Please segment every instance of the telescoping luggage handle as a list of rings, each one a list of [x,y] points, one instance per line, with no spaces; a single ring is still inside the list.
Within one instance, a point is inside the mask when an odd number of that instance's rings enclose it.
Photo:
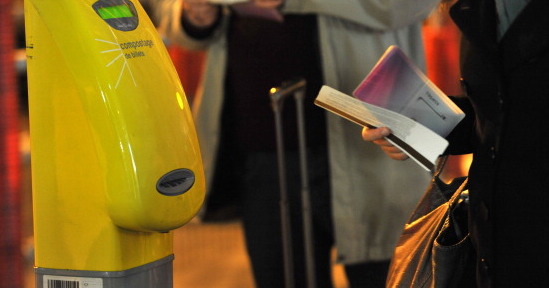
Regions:
[[[280,86],[271,88],[269,93],[275,118],[278,166],[280,189],[280,204],[281,222],[284,258],[285,280],[286,288],[294,288],[293,279],[294,279],[293,270],[293,254],[291,244],[291,229],[286,178],[284,144],[282,124],[282,114],[284,99],[293,94],[296,102],[298,133],[301,181],[302,210],[304,233],[307,278],[308,288],[316,287],[314,274],[315,266],[313,251],[313,244],[312,221],[310,199],[306,149],[304,110],[303,105],[305,96],[306,80],[302,79],[285,82]]]

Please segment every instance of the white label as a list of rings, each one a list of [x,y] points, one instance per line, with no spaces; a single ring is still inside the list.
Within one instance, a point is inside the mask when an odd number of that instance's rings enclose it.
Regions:
[[[43,275],[43,284],[42,288],[103,288],[103,282],[101,278],[70,277],[63,276]]]

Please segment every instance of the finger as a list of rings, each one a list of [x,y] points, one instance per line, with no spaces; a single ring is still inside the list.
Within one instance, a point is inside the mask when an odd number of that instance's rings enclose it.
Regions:
[[[387,136],[391,134],[391,131],[386,127],[372,128],[364,127],[362,130],[362,137],[365,141],[369,141],[371,142],[382,139]]]
[[[403,152],[398,148],[394,146],[381,146],[381,148],[384,152],[387,155],[391,158],[397,160],[405,160],[409,158],[409,156]]]

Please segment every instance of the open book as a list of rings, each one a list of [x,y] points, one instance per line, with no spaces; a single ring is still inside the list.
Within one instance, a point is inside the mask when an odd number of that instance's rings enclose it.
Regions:
[[[445,138],[466,115],[439,89],[434,85],[414,63],[396,46],[390,46],[371,71],[353,93],[354,97],[327,86],[323,86],[315,100],[315,104],[341,116],[362,126],[375,127],[389,127],[393,133],[387,137],[389,141],[400,148],[426,170],[432,170],[438,157],[442,154],[449,144]]]

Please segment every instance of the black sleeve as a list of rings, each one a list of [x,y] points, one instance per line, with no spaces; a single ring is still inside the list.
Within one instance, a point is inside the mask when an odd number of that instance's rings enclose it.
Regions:
[[[456,155],[468,154],[473,152],[476,146],[477,140],[475,130],[475,113],[471,103],[467,97],[455,97],[449,96],[464,112],[466,116],[452,131],[446,138],[449,142],[449,146],[445,152],[445,154]]]

